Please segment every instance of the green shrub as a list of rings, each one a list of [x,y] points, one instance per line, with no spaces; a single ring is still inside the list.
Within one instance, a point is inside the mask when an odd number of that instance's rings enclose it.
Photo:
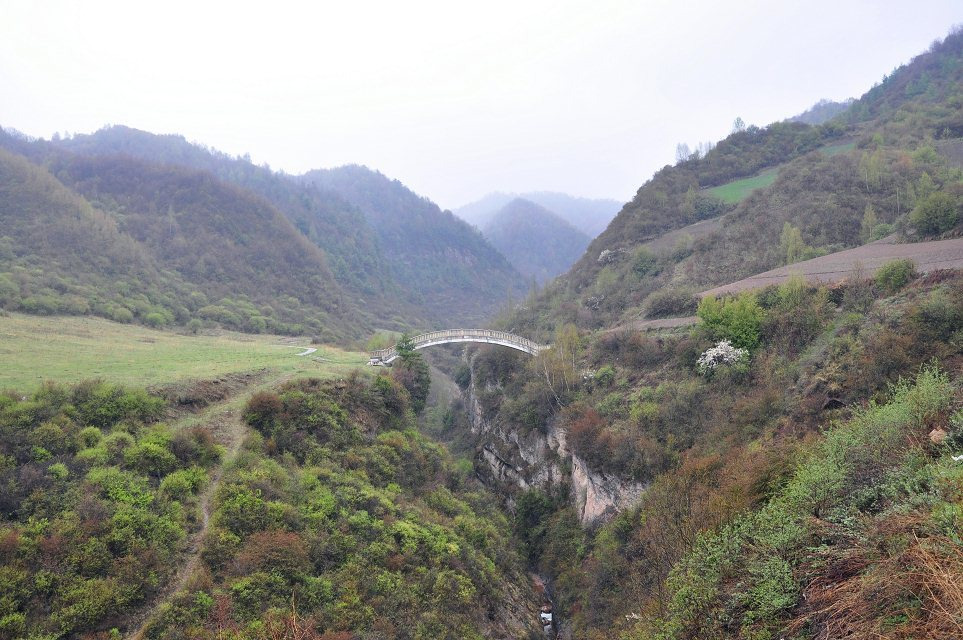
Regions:
[[[928,235],[934,235],[942,233],[952,228],[957,224],[959,217],[959,204],[956,199],[946,192],[936,192],[931,194],[918,204],[910,215],[910,221],[921,234]]]
[[[84,448],[94,447],[99,443],[103,435],[100,429],[93,426],[83,428],[77,435],[77,440],[79,445]]]
[[[122,306],[114,306],[110,312],[110,319],[116,322],[128,324],[133,322],[134,318],[134,314],[127,308]]]
[[[640,277],[655,275],[659,272],[657,256],[642,246],[636,253],[632,267],[633,271]]]
[[[144,322],[147,326],[155,328],[163,327],[166,323],[166,319],[164,315],[160,313],[156,312],[152,312],[147,314],[144,318]]]
[[[750,292],[744,292],[735,298],[720,299],[710,296],[703,298],[698,306],[697,315],[702,321],[702,326],[712,340],[729,340],[735,347],[752,350],[759,345],[762,325],[766,316],[765,312],[759,304],[756,295]]]
[[[915,263],[909,259],[897,259],[888,262],[881,266],[875,275],[875,279],[878,286],[888,294],[896,293],[912,280],[916,277],[916,272]]]
[[[594,381],[601,386],[609,386],[614,382],[616,374],[614,367],[610,365],[605,365],[598,370],[594,375]]]
[[[643,307],[646,317],[653,318],[659,318],[691,314],[697,309],[697,299],[690,290],[682,289],[664,288],[650,294],[643,302]]]
[[[197,467],[175,471],[164,477],[160,484],[160,492],[173,500],[182,500],[191,495],[197,494],[207,481],[207,475],[205,471]]]

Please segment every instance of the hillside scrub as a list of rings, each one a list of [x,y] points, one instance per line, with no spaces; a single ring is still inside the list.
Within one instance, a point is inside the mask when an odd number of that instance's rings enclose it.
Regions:
[[[839,628],[874,630],[877,619],[893,616],[889,637],[897,637],[904,628],[915,628],[934,638],[940,631],[951,634],[963,632],[963,622],[940,612],[943,596],[956,597],[957,591],[942,593],[915,582],[915,572],[932,572],[939,557],[958,557],[963,547],[946,536],[958,533],[952,520],[945,525],[940,516],[957,498],[951,478],[959,477],[959,471],[937,457],[925,443],[926,429],[945,422],[955,391],[946,374],[926,367],[913,382],[902,380],[891,389],[889,402],[857,411],[849,421],[831,430],[793,472],[790,481],[757,512],[738,518],[718,531],[701,535],[690,552],[674,567],[668,581],[668,612],[624,638],[704,638],[713,637],[774,638],[784,634],[790,611],[801,602],[805,585],[824,571],[825,564],[843,561],[848,546],[864,535],[872,536],[886,521],[900,521],[908,508],[919,517],[909,528],[921,549],[937,556],[918,556],[913,564],[887,576],[901,585],[874,602],[855,603],[876,609],[868,620],[860,610],[849,620],[835,616],[797,621],[796,631],[815,631],[827,623]],[[872,580],[874,565],[887,563],[886,553],[852,567],[848,580]],[[812,555],[822,553],[827,557],[823,563],[806,565]],[[908,606],[907,597],[915,597],[919,604]]]
[[[558,504],[540,519],[535,531],[519,531],[521,538],[537,540],[534,564],[555,580],[557,601],[577,636],[600,640],[622,632],[632,639],[655,637],[655,622],[668,614],[674,589],[667,580],[672,569],[694,549],[701,533],[727,540],[736,535],[723,527],[744,521],[785,533],[783,524],[770,522],[774,512],[753,516],[787,487],[802,459],[827,464],[833,460],[817,448],[823,428],[843,423],[891,400],[943,396],[941,404],[956,398],[955,383],[946,396],[947,375],[928,367],[919,384],[909,382],[934,358],[950,364],[960,358],[963,327],[963,278],[954,272],[936,272],[908,282],[893,296],[874,280],[859,280],[832,287],[810,285],[800,278],[737,297],[710,302],[710,327],[696,326],[683,332],[647,334],[622,329],[582,337],[586,345],[580,367],[590,370],[563,399],[563,408],[550,401],[542,419],[566,431],[569,446],[591,470],[651,484],[640,503],[598,529],[575,536],[567,526],[571,508]],[[793,565],[762,555],[752,567],[752,582],[718,607],[724,613],[737,606],[745,608],[745,637],[769,637],[765,620],[782,620],[787,627],[804,616],[799,570],[816,570],[822,551],[809,549],[807,532]],[[497,383],[481,398],[487,419],[522,430],[521,407],[537,407],[538,376],[520,359],[505,358],[497,374]],[[722,367],[708,378],[699,371],[697,360],[728,329],[727,318],[742,317],[756,342],[747,368]],[[897,466],[916,459],[917,451],[932,456],[927,433],[937,427],[959,439],[944,410],[912,422],[907,443],[876,431],[859,436],[900,454],[891,462]],[[826,519],[836,507],[833,489],[807,487],[808,518]],[[839,476],[845,486],[886,476],[884,453],[854,464],[854,476]],[[915,529],[922,544],[908,551],[909,556],[929,563],[939,537],[928,539]],[[684,638],[731,637],[731,627],[704,628]],[[553,551],[559,535],[579,550],[576,556],[560,556]],[[879,522],[878,536],[892,529],[907,532],[904,521]],[[713,575],[707,566],[694,567],[692,575]],[[719,557],[738,556],[738,549],[724,547]],[[826,542],[830,546],[850,539],[841,534]],[[870,411],[873,416],[886,416],[890,408]],[[951,551],[935,556],[955,563]],[[952,512],[953,505],[939,507],[937,514]],[[832,581],[813,573],[819,585]],[[882,620],[867,610],[866,619]],[[731,587],[725,573],[720,585]],[[937,585],[934,574],[925,584]]]
[[[197,496],[208,480],[208,470],[222,454],[206,431],[188,429],[174,433],[157,421],[164,408],[163,400],[140,391],[96,381],[87,381],[70,388],[47,383],[30,396],[8,393],[0,395],[0,547],[0,638],[89,637],[122,624],[125,615],[157,593],[170,577],[185,536],[196,524]]]
[[[217,494],[212,527],[202,550],[202,569],[184,592],[178,594],[147,634],[152,638],[263,638],[264,629],[298,624],[314,637],[443,638],[481,638],[491,634],[518,636],[534,621],[534,605],[525,599],[525,582],[503,512],[474,480],[470,469],[416,431],[407,390],[385,374],[370,381],[358,375],[339,381],[304,380],[253,396],[245,409],[245,419],[256,432],[227,473]],[[506,619],[501,613],[509,601],[531,613],[519,619]]]

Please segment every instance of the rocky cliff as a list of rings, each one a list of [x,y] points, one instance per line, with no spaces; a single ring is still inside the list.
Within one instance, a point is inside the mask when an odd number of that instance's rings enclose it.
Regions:
[[[522,430],[498,417],[487,416],[482,404],[473,366],[472,375],[465,399],[471,421],[471,430],[478,443],[476,460],[483,476],[489,483],[510,489],[546,488],[568,486],[570,497],[583,525],[587,527],[602,523],[639,500],[645,489],[645,485],[593,470],[568,447],[564,431],[552,419],[539,430]],[[486,394],[498,392],[498,388],[490,383],[483,388]]]

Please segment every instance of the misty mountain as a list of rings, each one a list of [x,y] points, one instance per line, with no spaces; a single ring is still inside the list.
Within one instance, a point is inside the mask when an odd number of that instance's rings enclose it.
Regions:
[[[362,212],[368,225],[374,230],[392,273],[410,302],[444,323],[473,324],[491,316],[506,300],[510,291],[521,295],[525,290],[525,280],[499,252],[474,228],[448,211],[443,211],[433,202],[412,192],[401,183],[362,166],[353,165],[332,169],[313,170],[300,177],[301,182],[339,195]]]
[[[286,216],[291,223],[326,254],[329,268],[344,291],[356,300],[363,313],[378,318],[378,326],[393,329],[461,324],[476,325],[490,317],[504,300],[510,287],[522,292],[526,281],[477,231],[398,182],[362,167],[312,171],[301,177],[291,176],[252,164],[247,157],[233,157],[173,135],[158,135],[115,125],[89,135],[80,135],[50,144],[86,155],[121,155],[207,171],[263,197]]]
[[[826,99],[822,99],[805,111],[786,120],[790,122],[797,122],[812,125],[819,125],[830,120],[843,112],[851,106],[856,100],[852,98],[841,101],[833,101]]]
[[[523,274],[541,284],[566,271],[582,254],[590,241],[589,236],[575,228],[559,216],[534,202],[521,198],[515,198],[499,210],[489,221],[484,230],[486,238]]]
[[[581,198],[558,192],[540,191],[518,194],[496,192],[490,193],[479,200],[465,205],[454,210],[454,214],[483,230],[499,210],[516,198],[521,198],[534,203],[556,214],[572,226],[593,238],[601,233],[622,207],[622,203],[611,199],[597,199]]]
[[[322,250],[310,243],[277,209],[255,194],[195,169],[150,163],[127,156],[82,156],[37,143],[18,139],[0,132],[0,192],[0,303],[7,308],[42,314],[93,314],[124,322],[136,321],[153,326],[186,325],[194,321],[254,332],[313,333],[331,341],[362,337],[372,326],[334,279]],[[31,149],[34,161],[14,150]]]

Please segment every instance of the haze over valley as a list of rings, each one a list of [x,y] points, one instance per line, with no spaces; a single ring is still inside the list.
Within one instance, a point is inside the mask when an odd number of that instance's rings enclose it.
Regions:
[[[912,3],[497,3],[469,8],[447,3],[230,5],[15,2],[0,13],[0,442],[0,640],[406,640],[449,639],[786,640],[963,638],[963,32],[961,7],[943,0]]]

